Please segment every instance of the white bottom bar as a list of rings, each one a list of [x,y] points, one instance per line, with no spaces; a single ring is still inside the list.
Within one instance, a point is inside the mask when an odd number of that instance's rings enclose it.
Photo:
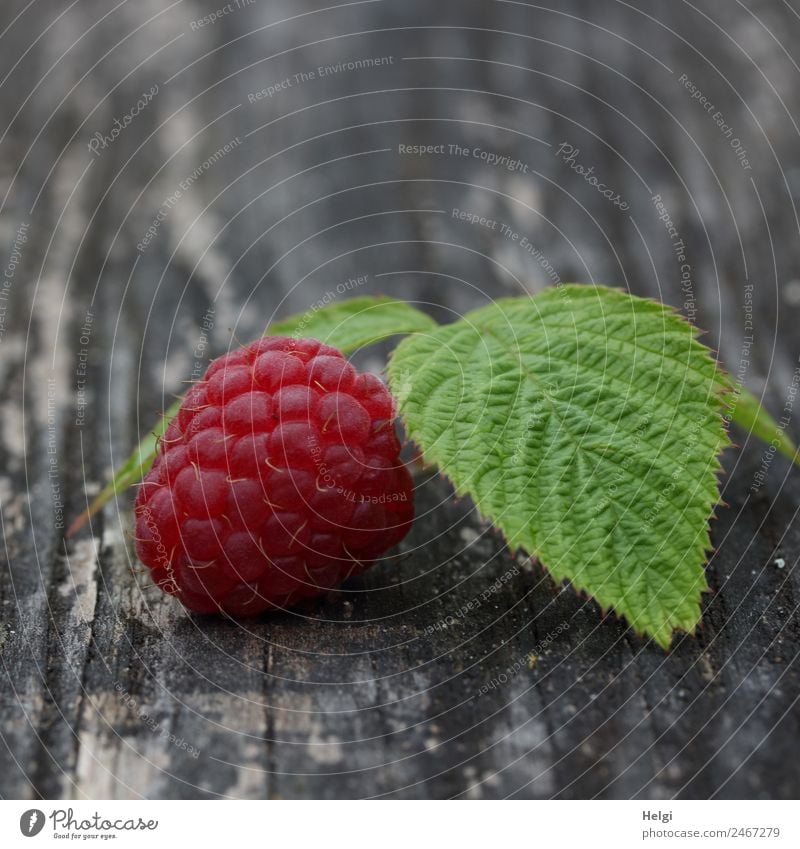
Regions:
[[[800,805],[796,802],[740,801],[630,802],[626,801],[486,802],[352,802],[274,801],[270,802],[204,801],[171,802],[167,801],[82,802],[0,801],[0,847],[34,846],[38,843],[179,846],[183,849],[229,849],[232,839],[258,845],[293,847],[400,849],[444,845],[467,849],[486,849],[501,843],[510,846],[585,846],[621,849],[635,845],[701,847],[800,847]]]

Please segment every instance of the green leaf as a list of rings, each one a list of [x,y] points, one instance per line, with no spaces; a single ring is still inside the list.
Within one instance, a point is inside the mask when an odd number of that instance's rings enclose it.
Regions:
[[[708,521],[717,500],[718,455],[728,442],[721,415],[721,390],[715,362],[687,322],[660,304],[606,288],[570,285],[547,290],[532,299],[504,299],[426,335],[414,335],[401,342],[390,360],[389,378],[410,436],[453,483],[458,494],[470,494],[480,512],[500,528],[513,548],[522,548],[540,560],[557,580],[568,580],[626,618],[633,627],[668,648],[675,628],[692,632],[700,617],[700,596],[707,588],[703,567],[710,544]]]
[[[760,401],[741,385],[737,385],[728,374],[722,374],[724,387],[730,392],[727,400],[725,414],[728,419],[766,443],[771,444],[796,465],[800,466],[800,453],[792,440],[785,431],[761,405]]]
[[[272,325],[265,335],[280,335],[315,338],[348,354],[366,346],[392,336],[417,332],[428,332],[434,330],[437,326],[433,319],[406,303],[389,298],[365,296],[312,308],[302,314],[295,315]]]
[[[296,314],[270,326],[265,335],[284,335],[298,337],[315,338],[348,354],[368,345],[395,335],[431,331],[437,326],[432,319],[409,304],[386,297],[365,296],[326,305],[321,304],[301,314]],[[118,493],[142,480],[151,467],[157,452],[158,440],[180,408],[183,399],[179,399],[166,412],[154,432],[145,438],[85,511],[71,525],[66,534],[69,538]]]

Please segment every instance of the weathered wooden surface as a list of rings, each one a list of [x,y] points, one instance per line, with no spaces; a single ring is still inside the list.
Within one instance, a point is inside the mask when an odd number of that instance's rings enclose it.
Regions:
[[[800,790],[799,474],[751,439],[726,456],[725,501],[716,522],[704,627],[665,655],[510,553],[434,475],[418,474],[418,521],[396,555],[323,605],[243,625],[186,616],[167,598],[140,589],[131,576],[130,501],[127,495],[65,549],[60,522],[74,515],[194,370],[238,339],[254,337],[273,315],[304,309],[348,278],[369,275],[357,293],[382,292],[424,302],[441,319],[496,298],[570,280],[619,284],[692,312],[725,363],[746,382],[800,438],[791,389],[799,351],[798,215],[799,15],[787,4],[563,2],[552,8],[520,2],[363,2],[328,10],[323,3],[256,0],[201,28],[190,25],[220,4],[5,1],[0,12],[0,97],[3,272],[0,308],[0,494],[5,566],[1,573],[0,794],[5,797],[794,797]],[[93,154],[87,147],[95,132],[107,136],[154,84],[159,90],[116,138]],[[393,57],[379,65],[294,82],[294,74],[369,57]],[[571,167],[564,144],[620,198],[615,205]],[[459,144],[468,154],[403,155],[399,144]],[[521,161],[513,171],[474,157],[474,148]],[[496,229],[454,218],[454,207],[498,221]],[[684,288],[674,246],[684,241],[691,285]],[[671,235],[651,196],[659,193],[678,232]],[[293,83],[252,103],[247,96],[289,78]],[[508,237],[501,224],[527,238],[541,255]],[[370,351],[360,364],[379,369],[382,351]]]

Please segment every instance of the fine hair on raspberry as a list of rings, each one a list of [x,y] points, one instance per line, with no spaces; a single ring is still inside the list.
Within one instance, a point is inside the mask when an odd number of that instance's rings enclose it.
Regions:
[[[283,609],[336,587],[369,566],[407,534],[413,517],[413,484],[400,456],[400,444],[394,429],[395,405],[382,380],[369,373],[358,373],[338,350],[311,339],[265,337],[213,361],[202,379],[193,385],[160,441],[157,457],[136,498],[136,551],[157,585],[194,612],[249,616],[271,609]]]

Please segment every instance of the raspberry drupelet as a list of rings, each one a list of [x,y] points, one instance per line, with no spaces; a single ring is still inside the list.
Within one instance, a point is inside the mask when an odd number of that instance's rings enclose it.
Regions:
[[[413,484],[399,456],[400,445],[394,431],[395,406],[383,383],[370,373],[359,374],[339,351],[310,339],[265,337],[212,362],[202,380],[193,385],[160,442],[158,456],[142,484],[135,505],[137,554],[161,589],[176,596],[189,610],[201,613],[223,612],[233,616],[254,615],[269,609],[289,607],[306,598],[323,594],[364,569],[407,534],[413,517]]]

